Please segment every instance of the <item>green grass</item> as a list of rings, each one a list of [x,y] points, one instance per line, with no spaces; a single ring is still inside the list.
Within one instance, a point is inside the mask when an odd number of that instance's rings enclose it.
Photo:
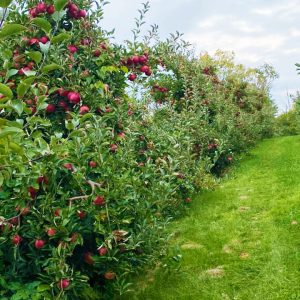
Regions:
[[[242,161],[233,171],[229,179],[223,181],[215,191],[205,192],[194,198],[187,216],[173,223],[171,230],[177,233],[172,243],[180,245],[183,258],[181,270],[167,274],[160,269],[153,274],[147,276],[138,283],[140,287],[146,287],[128,296],[128,299],[175,300],[185,299],[210,300],[275,300],[279,299],[286,300],[300,299],[300,143],[300,136],[294,136],[267,140],[263,142],[246,157]]]

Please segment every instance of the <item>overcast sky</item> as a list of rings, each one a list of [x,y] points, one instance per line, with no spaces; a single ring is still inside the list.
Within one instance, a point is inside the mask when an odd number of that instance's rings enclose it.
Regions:
[[[218,49],[235,52],[237,62],[250,66],[258,66],[264,63],[272,64],[281,77],[273,83],[272,96],[280,111],[286,111],[288,103],[287,93],[295,93],[300,87],[300,76],[297,75],[295,63],[300,62],[300,0],[205,0],[149,0],[151,7],[146,19],[149,28],[151,24],[158,24],[160,35],[163,39],[170,33],[177,31],[184,33],[185,40],[194,44],[198,52],[207,51],[212,54]],[[116,29],[115,36],[118,42],[132,38],[131,30],[134,26],[134,18],[138,16],[137,10],[141,8],[141,0],[110,0],[111,3],[105,6],[104,15],[102,26],[106,29]]]

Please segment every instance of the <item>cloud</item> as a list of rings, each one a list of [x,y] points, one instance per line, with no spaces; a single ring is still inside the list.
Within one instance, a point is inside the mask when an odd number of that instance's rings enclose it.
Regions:
[[[191,42],[199,46],[203,50],[207,50],[213,52],[218,49],[229,51],[233,51],[236,53],[237,57],[242,59],[245,61],[253,63],[263,61],[263,58],[269,59],[269,60],[273,58],[273,52],[283,46],[287,38],[283,35],[277,34],[267,34],[247,36],[247,35],[232,33],[229,32],[225,33],[221,30],[216,30],[208,32],[201,31],[195,32],[191,32],[186,35],[186,39]]]
[[[300,7],[299,2],[298,0],[290,0],[284,2],[286,3],[282,4],[278,4],[270,5],[262,7],[259,7],[252,10],[253,13],[261,16],[270,17],[275,17],[275,16],[282,19],[285,18],[289,18],[293,16],[295,16],[294,17],[298,15],[300,11]]]

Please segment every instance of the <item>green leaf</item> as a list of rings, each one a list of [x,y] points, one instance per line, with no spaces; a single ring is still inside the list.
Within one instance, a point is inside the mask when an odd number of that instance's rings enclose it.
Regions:
[[[18,98],[22,98],[26,93],[30,87],[30,86],[34,80],[36,78],[34,77],[31,77],[27,78],[25,80],[21,81],[17,88],[17,92]]]
[[[62,11],[58,11],[54,12],[53,16],[52,14],[52,18],[55,22],[59,22],[66,14],[66,11],[64,10]]]
[[[50,64],[43,67],[41,71],[43,72],[41,73],[47,73],[55,70],[60,69],[60,66],[56,64],[52,63],[54,64]]]
[[[37,288],[37,292],[41,292],[46,291],[51,289],[52,288],[48,285],[44,284],[40,284]]]
[[[34,18],[33,20],[32,18],[32,23],[37,26],[41,29],[47,34],[49,34],[52,28],[51,24],[48,21],[43,18]]]
[[[27,77],[34,76],[35,76],[37,72],[35,71],[30,70],[28,71],[23,71],[24,73]]]
[[[19,116],[22,114],[24,106],[24,103],[20,100],[14,100],[12,101],[11,102],[11,107],[16,111]]]
[[[0,31],[0,39],[2,39],[9,36],[20,33],[28,29],[24,26],[19,24],[14,24],[10,23],[12,24],[6,24]]]
[[[44,54],[47,54],[49,52],[50,46],[50,42],[48,42],[45,44],[44,44],[40,42],[39,41],[39,45],[41,50]]]
[[[9,78],[12,76],[16,75],[18,72],[18,70],[16,69],[11,69],[7,71],[6,77]]]
[[[33,51],[26,54],[37,64],[41,62],[42,58],[42,53],[38,51]]]
[[[0,138],[2,138],[9,135],[18,134],[24,134],[23,130],[15,127],[6,127],[0,131]]]
[[[1,83],[0,84],[0,93],[9,98],[9,99],[13,98],[13,93],[11,89],[7,86]]]
[[[55,0],[54,3],[54,4],[56,11],[59,11],[63,9],[66,5],[68,1],[69,0]]]
[[[6,8],[11,4],[12,0],[0,0],[0,7],[5,8]]]
[[[53,44],[57,44],[62,42],[66,40],[68,40],[72,37],[69,34],[65,33],[61,33],[59,34],[56,36],[55,36],[51,39],[51,43]]]

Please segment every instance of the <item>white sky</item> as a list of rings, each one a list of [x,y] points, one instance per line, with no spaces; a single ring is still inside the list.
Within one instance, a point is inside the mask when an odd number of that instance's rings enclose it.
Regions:
[[[151,7],[146,19],[147,23],[145,29],[149,29],[151,24],[158,24],[161,38],[165,38],[171,33],[178,31],[184,34],[184,39],[194,44],[198,52],[205,51],[212,53],[218,49],[235,52],[237,62],[253,67],[268,63],[273,65],[281,77],[273,83],[272,96],[280,111],[286,110],[288,105],[287,93],[295,93],[299,88],[300,78],[297,74],[295,64],[300,61],[300,0],[215,0],[206,1],[202,0],[149,0]],[[140,0],[111,0],[104,10],[104,19],[102,25],[106,30],[116,29],[115,35],[117,43],[133,37],[131,31],[134,26],[134,18],[138,16],[137,10],[142,7]]]

